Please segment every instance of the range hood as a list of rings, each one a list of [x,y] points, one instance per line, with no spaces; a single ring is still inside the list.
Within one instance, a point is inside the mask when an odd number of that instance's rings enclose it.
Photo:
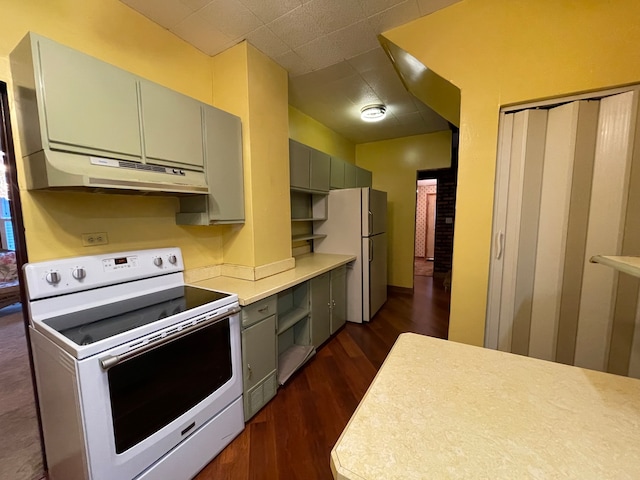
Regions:
[[[47,150],[41,150],[24,158],[24,163],[28,189],[75,190],[89,190],[98,192],[156,194],[207,194],[209,191],[204,175],[200,172],[130,161],[110,159],[81,154]]]

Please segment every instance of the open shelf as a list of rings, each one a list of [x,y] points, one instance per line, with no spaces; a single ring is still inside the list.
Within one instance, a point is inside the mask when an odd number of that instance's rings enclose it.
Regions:
[[[283,333],[293,326],[299,321],[309,315],[309,308],[296,308],[288,312],[283,315],[279,315],[278,324],[278,335]]]
[[[611,267],[615,269],[633,276],[640,277],[640,256],[610,256],[599,255],[591,257],[590,261],[592,263],[597,263]]]
[[[317,239],[321,238],[325,238],[327,236],[324,234],[316,234],[311,233],[307,234],[297,235],[292,236],[292,242],[302,241],[307,240]]]
[[[326,220],[326,218],[292,218],[291,221],[294,222],[309,222]]]

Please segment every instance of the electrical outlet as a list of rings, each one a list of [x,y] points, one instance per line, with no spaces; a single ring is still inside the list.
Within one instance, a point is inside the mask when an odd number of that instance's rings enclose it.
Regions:
[[[106,232],[98,232],[92,233],[82,234],[82,242],[83,246],[91,246],[108,244],[108,237]]]

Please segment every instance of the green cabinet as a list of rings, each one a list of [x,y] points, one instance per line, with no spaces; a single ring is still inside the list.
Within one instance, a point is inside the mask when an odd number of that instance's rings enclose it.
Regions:
[[[329,339],[331,332],[331,283],[330,272],[327,272],[310,280],[311,288],[311,327],[312,344],[317,348],[327,340]]]
[[[372,172],[367,170],[360,167],[356,167],[356,187],[372,187]]]
[[[330,333],[333,334],[337,332],[346,322],[347,312],[347,301],[346,264],[330,271],[331,287],[331,324]]]
[[[208,196],[180,197],[180,212],[175,215],[177,224],[201,225],[243,223],[245,219],[244,204],[244,189],[241,120],[236,116],[208,105],[203,105],[204,144],[205,170],[208,188],[210,192]]]
[[[345,171],[344,188],[354,188],[357,186],[356,179],[356,172],[358,167],[351,163],[345,162]]]
[[[242,335],[243,383],[243,393],[245,422],[254,415],[270,400],[274,397],[277,391],[277,383],[276,374],[277,368],[276,317],[276,298],[274,296],[243,308],[241,315],[243,326]]]
[[[41,84],[33,87],[35,92],[41,93],[42,97],[38,102],[41,117],[47,120],[40,123],[37,110],[21,108],[27,115],[21,126],[29,138],[22,154],[27,155],[47,146],[51,149],[131,160],[140,161],[142,156],[138,104],[137,79],[134,75],[47,39],[31,34],[17,49],[34,49],[29,53],[14,55],[26,62],[26,58],[37,58],[31,68],[39,69],[40,77],[36,72],[36,81]],[[41,137],[28,135],[33,132],[33,125],[41,125]],[[21,107],[28,107],[21,101]]]
[[[142,120],[145,157],[151,160],[151,163],[203,168],[204,161],[203,128],[201,103],[194,99],[154,83],[144,80],[140,80],[140,100]]]
[[[346,323],[346,266],[341,266],[314,278],[310,280],[311,290],[311,333],[313,346],[317,348],[326,341]]]
[[[345,161],[339,158],[331,157],[330,166],[330,189],[336,189],[345,188]]]
[[[290,139],[289,144],[290,172],[290,185],[292,189],[317,193],[321,192],[325,193],[329,191],[330,177],[330,157],[326,154]]]

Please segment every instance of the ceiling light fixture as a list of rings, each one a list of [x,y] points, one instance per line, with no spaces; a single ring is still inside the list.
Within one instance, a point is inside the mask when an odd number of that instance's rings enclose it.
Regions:
[[[361,109],[361,120],[368,122],[374,122],[382,120],[385,116],[386,112],[386,106],[381,104],[375,104],[366,106]]]

